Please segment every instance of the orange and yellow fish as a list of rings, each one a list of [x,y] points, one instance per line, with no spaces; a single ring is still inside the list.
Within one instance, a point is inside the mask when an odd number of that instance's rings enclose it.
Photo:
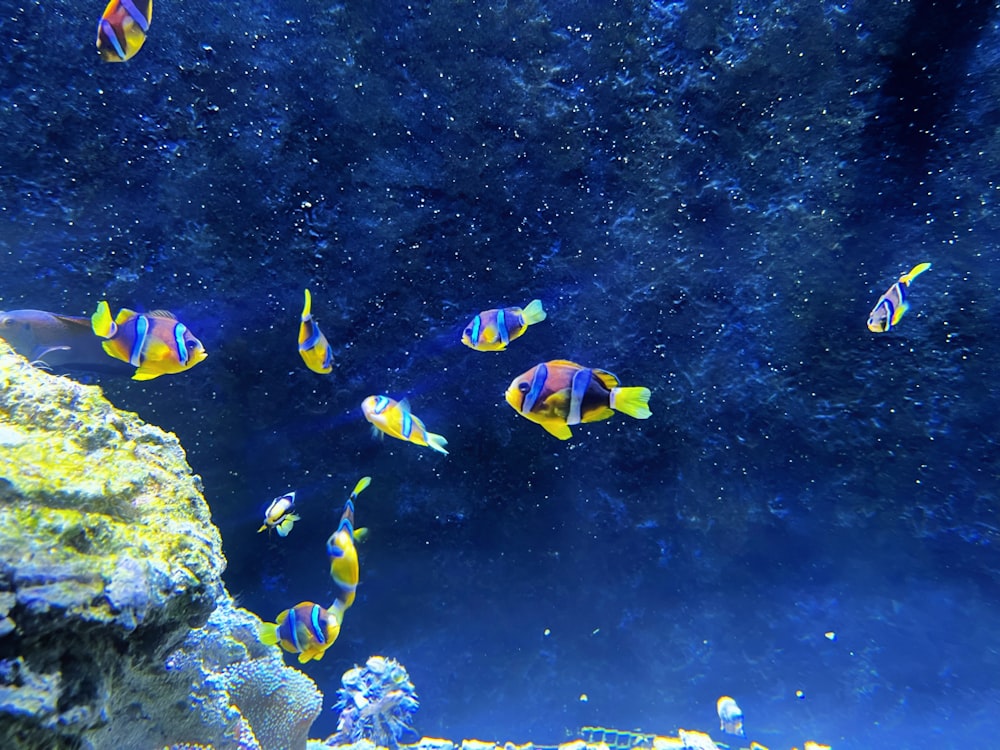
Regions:
[[[336,601],[331,608],[337,609],[341,614],[353,604],[359,579],[359,561],[356,546],[356,536],[354,526],[354,502],[362,491],[369,486],[371,479],[367,476],[359,480],[345,504],[338,528],[327,540],[327,550],[330,560],[330,575],[339,590]]]
[[[404,399],[398,402],[384,395],[366,397],[362,404],[362,410],[367,421],[373,425],[373,432],[380,431],[395,438],[426,447],[446,455],[449,453],[446,449],[447,441],[443,436],[428,432],[421,420],[411,413],[408,401]]]
[[[299,352],[307,367],[314,372],[321,374],[327,374],[331,372],[333,367],[333,356],[331,346],[311,314],[311,292],[306,288],[304,307],[302,313],[298,341]]]
[[[876,333],[887,332],[898,323],[909,308],[907,300],[907,290],[910,283],[918,276],[931,268],[931,263],[920,263],[908,272],[900,277],[879,299],[870,314],[867,323],[868,329]]]
[[[128,309],[121,309],[116,318],[112,320],[108,303],[102,300],[91,319],[93,333],[106,340],[101,343],[107,355],[137,367],[132,379],[149,380],[164,374],[174,374],[190,369],[207,357],[207,352],[202,344],[183,323],[179,322],[173,314],[166,311],[155,311],[144,315]]]
[[[133,57],[143,45],[148,31],[152,13],[152,0],[110,0],[98,24],[97,46],[101,59],[107,62],[124,62]]]
[[[503,351],[511,341],[523,335],[529,326],[547,319],[541,300],[535,299],[524,308],[514,307],[487,310],[479,313],[472,319],[463,332],[462,343],[469,347],[478,351]]]
[[[300,516],[293,513],[296,493],[292,491],[274,499],[265,511],[263,523],[258,530],[258,534],[268,528],[274,528],[280,536],[285,537],[292,529],[296,521],[300,520]]]
[[[604,370],[587,368],[568,360],[553,360],[536,366],[513,380],[505,394],[508,404],[524,417],[540,425],[551,434],[564,441],[572,436],[570,425],[603,420],[612,416],[616,410],[638,419],[648,419],[651,415],[648,405],[650,390],[644,387],[620,387],[618,379],[612,374]]]
[[[298,661],[302,663],[321,659],[325,652],[336,640],[339,634],[342,622],[342,612],[328,610],[315,603],[306,601],[282,612],[277,616],[275,623],[262,623],[259,635],[261,642],[267,645],[278,645],[287,652],[298,654]]]
[[[729,734],[745,737],[743,712],[734,699],[728,696],[721,696],[717,702],[717,711],[720,721],[720,729]]]

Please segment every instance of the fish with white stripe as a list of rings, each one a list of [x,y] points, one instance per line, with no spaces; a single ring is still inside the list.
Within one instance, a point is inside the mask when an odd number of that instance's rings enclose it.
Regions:
[[[553,360],[535,366],[512,381],[505,395],[508,404],[524,417],[538,424],[555,437],[565,441],[573,435],[570,426],[608,419],[617,410],[638,419],[648,419],[651,415],[648,404],[651,393],[646,387],[621,387],[616,376],[602,369],[588,368],[567,360]]]

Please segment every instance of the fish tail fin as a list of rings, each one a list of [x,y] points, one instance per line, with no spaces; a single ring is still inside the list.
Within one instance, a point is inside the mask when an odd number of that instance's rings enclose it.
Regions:
[[[545,320],[547,316],[540,299],[534,299],[522,311],[522,317],[526,325],[531,325]]]
[[[448,456],[448,452],[445,447],[448,441],[441,435],[428,432],[426,435],[427,445],[434,450]]]
[[[917,264],[910,272],[900,277],[899,282],[909,285],[917,276],[930,269],[932,264],[928,262]]]
[[[109,306],[106,301],[101,301],[96,311],[91,317],[91,324],[93,332],[98,336],[105,339],[109,339],[113,337],[117,331],[117,325],[111,315]]]
[[[362,491],[368,487],[371,481],[371,477],[365,476],[360,479],[355,486],[352,492],[350,497],[352,500],[357,498],[357,497]]]
[[[648,403],[651,393],[649,389],[644,387],[616,387],[611,390],[611,397],[610,404],[611,408],[638,419],[647,419],[652,415],[648,407]]]
[[[278,626],[274,623],[262,623],[259,632],[259,638],[262,643],[266,645],[277,645],[279,641],[278,632]]]
[[[304,305],[303,310],[301,316],[301,320],[304,321],[308,320],[311,316],[311,294],[309,289],[304,289]]]
[[[287,537],[294,525],[296,521],[300,520],[300,516],[293,514],[289,514],[275,527],[278,534],[283,537]]]

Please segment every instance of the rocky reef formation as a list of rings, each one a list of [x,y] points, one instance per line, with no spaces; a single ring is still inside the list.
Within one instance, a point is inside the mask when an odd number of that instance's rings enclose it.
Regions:
[[[217,748],[305,748],[309,728],[321,708],[321,696],[309,677],[284,665],[279,654],[257,642],[258,619],[234,606],[220,579],[225,565],[218,531],[177,438],[111,406],[98,389],[39,371],[0,342],[0,746],[6,750],[138,748],[210,744]]]

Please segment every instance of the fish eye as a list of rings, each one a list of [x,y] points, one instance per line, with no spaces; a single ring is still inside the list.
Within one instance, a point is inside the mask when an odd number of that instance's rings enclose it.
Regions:
[[[6,327],[12,327],[15,323],[14,319],[10,317],[8,317],[3,319],[3,325]]]
[[[185,342],[186,347],[191,350],[197,348],[197,342],[196,342],[192,340],[189,340]]]
[[[472,329],[470,328],[466,328],[464,332],[467,337],[468,335],[471,339],[472,332]]]
[[[527,393],[530,387],[530,385],[525,381],[521,381],[523,382],[518,383],[518,390],[523,393]]]

